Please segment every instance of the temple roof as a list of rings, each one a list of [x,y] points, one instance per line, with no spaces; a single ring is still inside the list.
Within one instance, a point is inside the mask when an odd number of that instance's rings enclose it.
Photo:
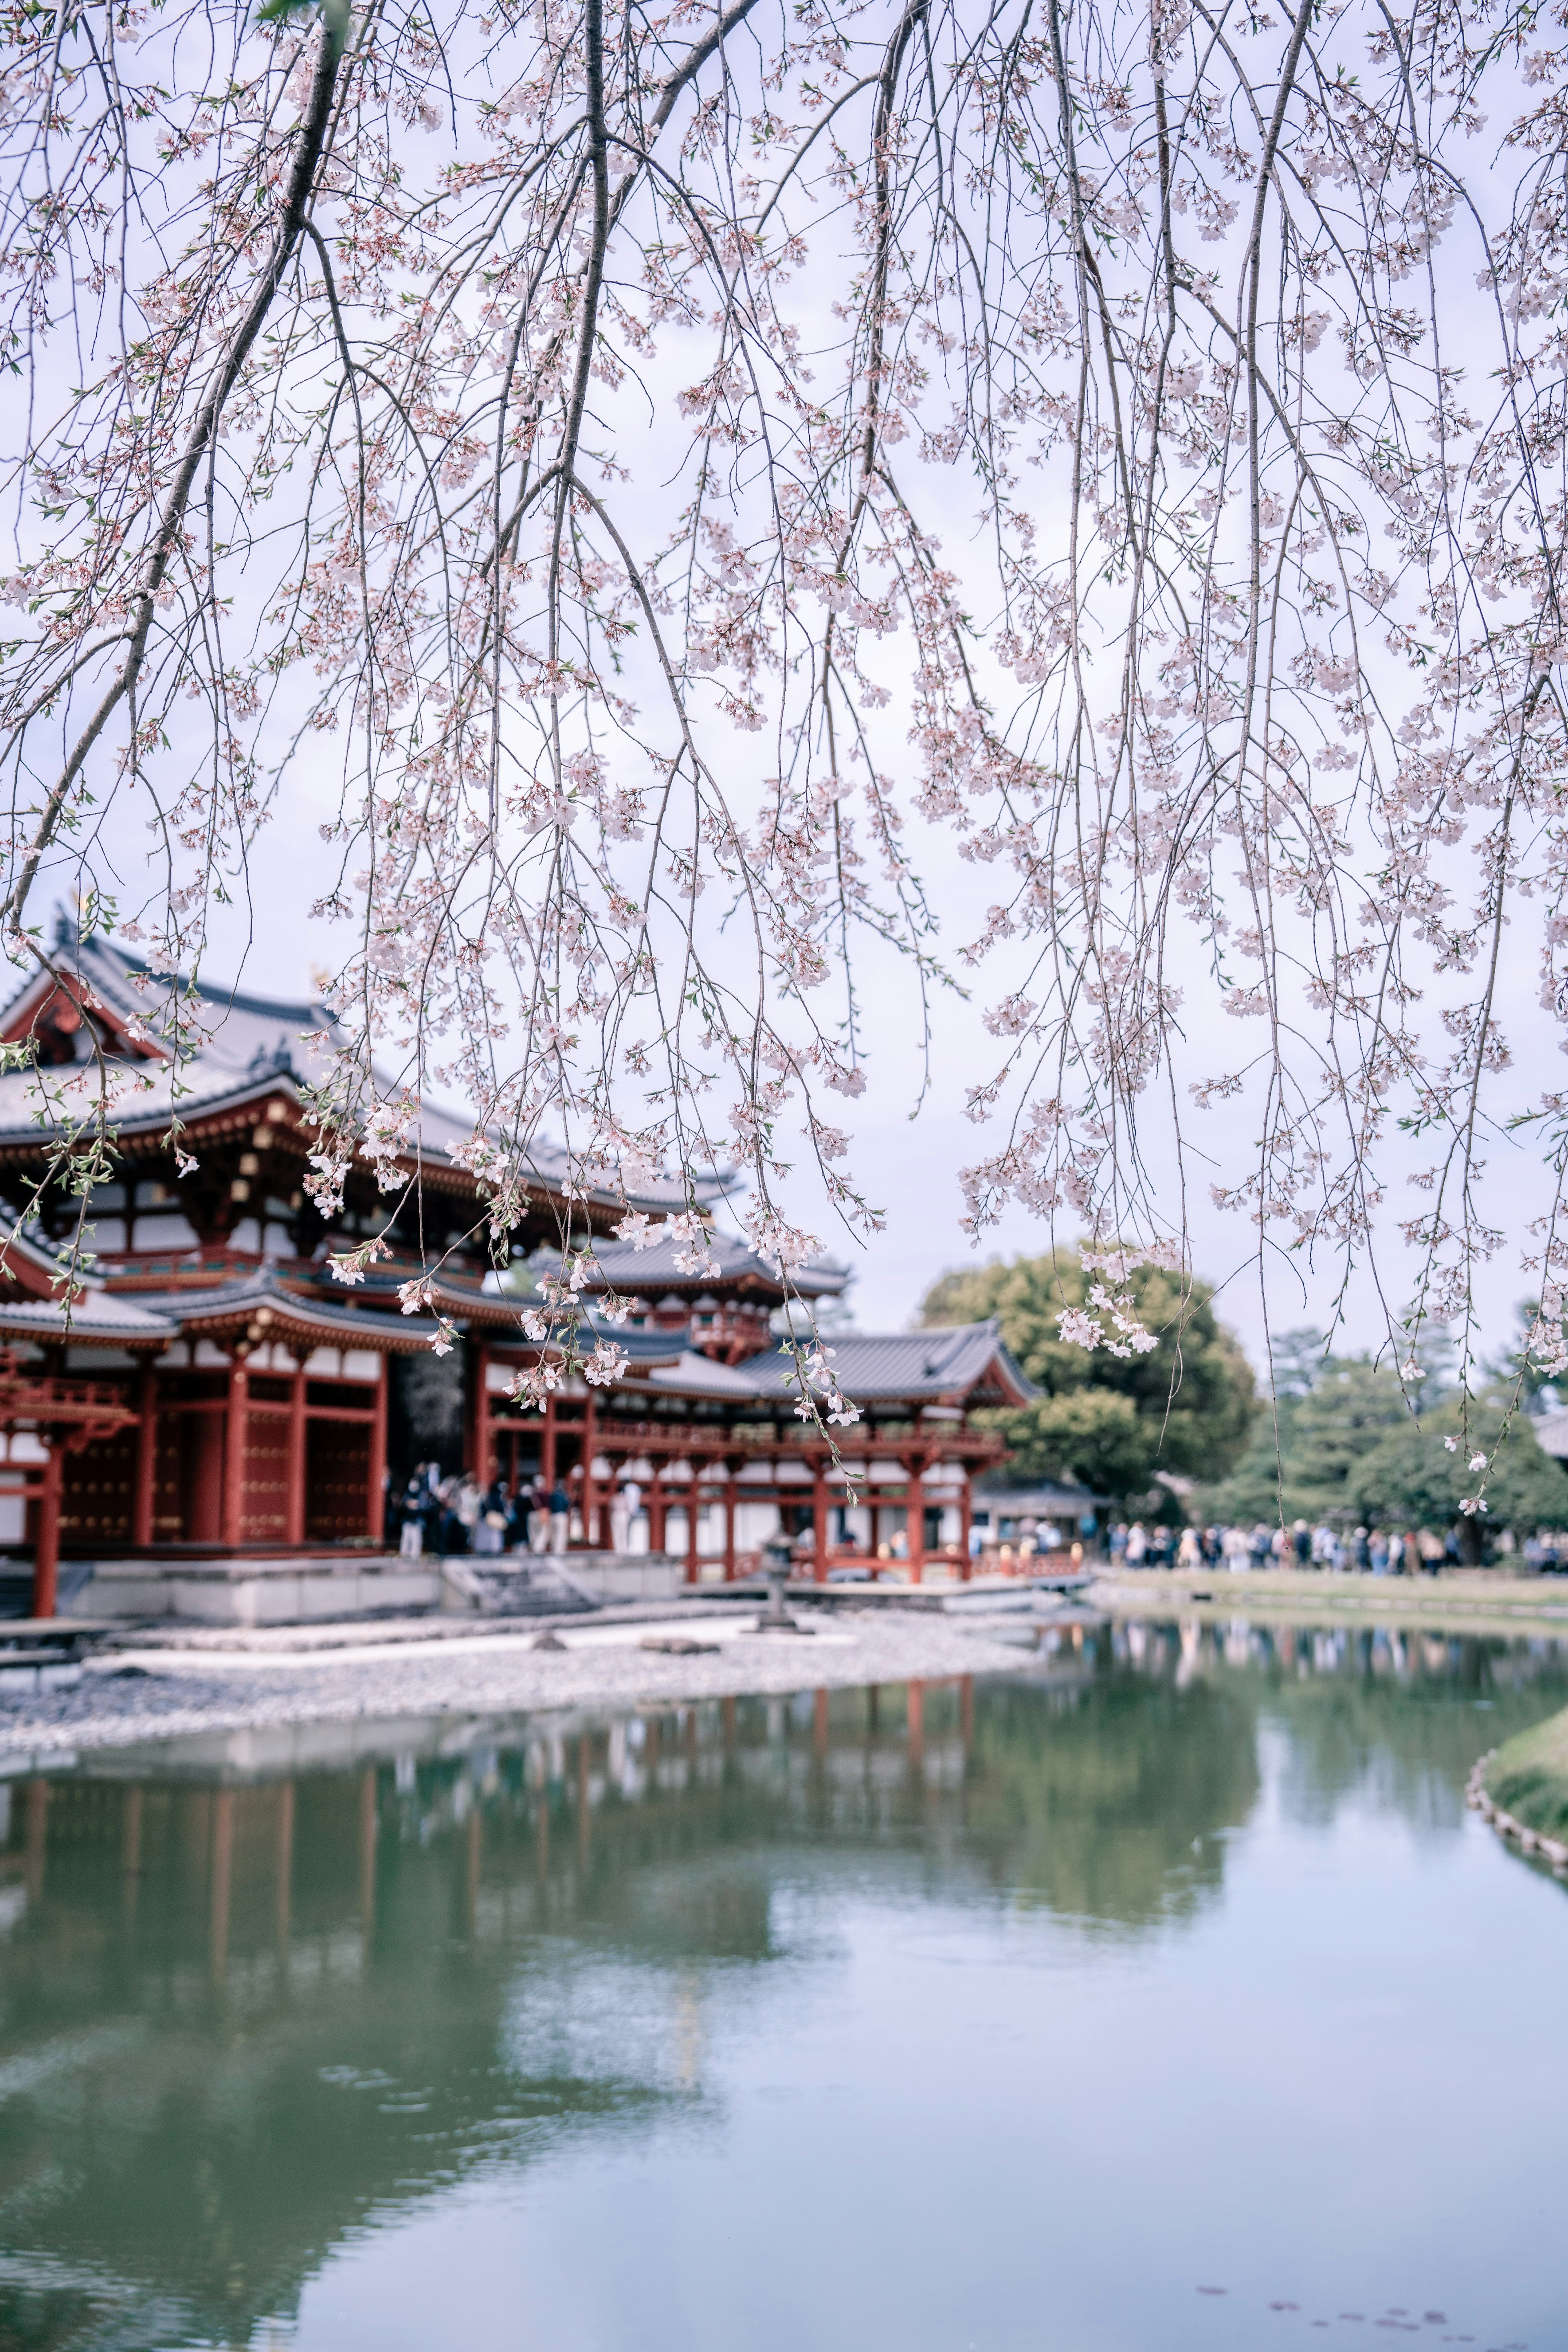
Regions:
[[[1002,1342],[998,1320],[992,1318],[977,1324],[928,1329],[886,1337],[851,1333],[825,1335],[824,1343],[837,1385],[851,1401],[863,1405],[879,1401],[1013,1406],[1027,1403],[1037,1392]],[[779,1394],[783,1364],[776,1348],[748,1359],[735,1371],[751,1378],[753,1394]]]
[[[333,1306],[293,1287],[268,1265],[238,1280],[204,1290],[184,1290],[164,1294],[138,1294],[139,1303],[159,1313],[172,1337],[177,1332],[195,1336],[244,1324],[247,1330],[260,1325],[272,1338],[285,1337],[290,1331],[332,1342],[405,1353],[428,1346],[438,1328],[432,1319]]]
[[[752,1402],[758,1393],[756,1380],[748,1377],[750,1366],[732,1368],[695,1349],[684,1349],[673,1364],[663,1365],[648,1372],[647,1384],[667,1392],[688,1394],[699,1397]]]
[[[833,1371],[846,1397],[860,1405],[886,1402],[951,1405],[978,1409],[1023,1405],[1038,1393],[1000,1339],[998,1322],[991,1321],[883,1337],[834,1333],[824,1337]],[[792,1365],[777,1341],[731,1367],[688,1346],[685,1334],[621,1329],[589,1315],[583,1336],[617,1342],[627,1353],[628,1381],[601,1391],[601,1411],[612,1417],[651,1390],[737,1402],[763,1402],[793,1412],[797,1391],[786,1383]],[[530,1355],[540,1352],[519,1336],[518,1348]]]
[[[135,983],[149,967],[97,933],[79,940],[63,918],[52,950],[55,964],[81,983],[81,1003],[113,1031],[145,1032],[151,1045],[126,1045],[125,1059],[142,1080],[115,1108],[113,1126],[126,1139],[165,1133],[174,1111],[189,1129],[278,1095],[298,1108],[302,1090],[313,1081],[306,1052],[312,1037],[344,1035],[331,1008],[317,1001],[266,998],[205,981],[155,981],[144,994]],[[0,1075],[0,1150],[37,1150],[48,1128],[37,1116],[46,1104],[45,1077],[57,1084],[83,1064]],[[404,1164],[473,1186],[468,1171],[454,1166],[452,1154],[473,1140],[473,1123],[425,1100]],[[178,1102],[160,1001],[176,985],[183,1003],[193,998],[205,1037],[181,1065]],[[0,1036],[18,1036],[59,992],[53,973],[41,970],[0,1011]],[[558,1146],[536,1138],[522,1162],[529,1177],[545,1192],[563,1192],[572,1175],[567,1153]],[[653,1183],[626,1193],[633,1206],[660,1213],[688,1206],[684,1185]],[[576,1197],[604,1211],[622,1206],[622,1196],[613,1186],[585,1186]],[[699,1198],[724,1189],[723,1178],[698,1180]]]
[[[120,1347],[163,1347],[175,1333],[167,1316],[109,1291],[90,1269],[77,1272],[77,1293],[68,1319],[63,1305],[70,1253],[68,1245],[51,1244],[30,1221],[18,1221],[0,1209],[0,1336],[46,1341],[100,1342]]]
[[[590,1290],[611,1289],[624,1295],[675,1294],[692,1297],[717,1287],[736,1288],[783,1302],[787,1289],[775,1267],[740,1238],[713,1229],[705,1236],[709,1256],[717,1270],[689,1271],[677,1262],[691,1251],[691,1244],[670,1237],[639,1249],[626,1242],[595,1243],[594,1254],[601,1276],[587,1284]],[[795,1270],[788,1288],[800,1297],[837,1297],[849,1278],[846,1269],[826,1261]]]

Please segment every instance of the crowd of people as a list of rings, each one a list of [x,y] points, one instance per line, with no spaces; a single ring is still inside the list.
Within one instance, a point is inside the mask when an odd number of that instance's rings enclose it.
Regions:
[[[1250,1529],[1238,1526],[1175,1528],[1157,1524],[1116,1522],[1108,1531],[1107,1547],[1112,1565],[1135,1570],[1216,1567],[1232,1572],[1277,1568],[1413,1575],[1461,1565],[1466,1558],[1458,1526],[1438,1533],[1426,1527],[1337,1528],[1323,1521],[1313,1527],[1300,1517],[1291,1527],[1258,1521]],[[1552,1574],[1568,1566],[1568,1535],[1544,1530],[1528,1534],[1516,1550],[1526,1569]],[[1498,1538],[1500,1551],[1515,1552],[1514,1534],[1505,1528]]]
[[[574,1503],[568,1486],[558,1477],[552,1485],[540,1475],[513,1486],[500,1476],[483,1488],[470,1473],[442,1475],[438,1463],[417,1465],[395,1507],[401,1556],[469,1554],[497,1556],[523,1549],[535,1555],[565,1553],[573,1528]],[[620,1553],[630,1549],[631,1528],[643,1505],[640,1486],[634,1480],[621,1480],[607,1501],[611,1549]]]

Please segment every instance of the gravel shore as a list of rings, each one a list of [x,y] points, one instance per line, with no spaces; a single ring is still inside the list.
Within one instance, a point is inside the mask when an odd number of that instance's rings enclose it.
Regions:
[[[45,1764],[53,1756],[212,1733],[413,1715],[527,1712],[566,1708],[653,1705],[1016,1670],[1031,1651],[1029,1621],[846,1611],[818,1631],[795,1636],[758,1634],[751,1618],[557,1627],[562,1650],[537,1650],[538,1629],[341,1647],[302,1656],[289,1650],[136,1649],[93,1660],[72,1685],[0,1695],[0,1771],[20,1756]],[[700,1654],[670,1655],[642,1645],[670,1634],[716,1644]]]

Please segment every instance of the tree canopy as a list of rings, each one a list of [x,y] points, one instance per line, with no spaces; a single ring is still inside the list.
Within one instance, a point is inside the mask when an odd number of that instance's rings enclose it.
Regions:
[[[1363,1356],[1325,1356],[1320,1334],[1286,1334],[1278,1345],[1293,1370],[1272,1414],[1260,1415],[1250,1447],[1229,1478],[1205,1485],[1194,1504],[1204,1516],[1230,1521],[1324,1520],[1341,1528],[1359,1524],[1444,1528],[1472,1515],[1462,1508],[1484,1489],[1486,1510],[1473,1513],[1477,1527],[1568,1527],[1568,1470],[1542,1450],[1510,1381],[1496,1381],[1467,1399],[1435,1355],[1417,1416],[1407,1389],[1392,1367]]]
[[[1254,1378],[1240,1346],[1214,1313],[1212,1287],[1152,1266],[1139,1267],[1127,1277],[1139,1324],[1157,1343],[1115,1354],[1115,1325],[1092,1350],[1061,1337],[1063,1315],[1104,1317],[1093,1296],[1104,1284],[1079,1252],[1062,1249],[1043,1256],[998,1259],[943,1275],[924,1295],[920,1318],[926,1326],[996,1317],[1008,1349],[1044,1395],[1022,1410],[994,1416],[1014,1449],[1014,1470],[1027,1475],[1070,1476],[1116,1498],[1143,1496],[1160,1471],[1188,1476],[1209,1475],[1232,1465],[1244,1448],[1257,1405]]]
[[[7,768],[0,946],[18,982],[52,969],[47,898],[140,950],[156,1056],[189,1046],[188,972],[247,891],[264,828],[285,817],[341,1023],[317,1040],[315,1195],[331,1211],[357,1155],[397,1192],[426,1091],[461,1095],[500,1263],[548,1150],[572,1187],[668,1181],[700,1264],[706,1175],[739,1164],[751,1236],[787,1274],[821,1246],[814,1222],[876,1234],[847,1121],[882,1047],[872,1004],[925,1031],[933,992],[975,992],[962,1108],[983,1133],[956,1180],[976,1234],[1012,1206],[1186,1264],[1188,1190],[1201,1182],[1265,1272],[1288,1250],[1360,1268],[1386,1247],[1415,1261],[1379,1290],[1468,1335],[1506,1233],[1483,1206],[1500,1131],[1525,1139],[1506,1176],[1545,1355],[1568,1366],[1563,1093],[1521,1024],[1568,1025],[1568,718],[1562,292],[1568,277],[1568,97],[1538,10],[1458,0],[1274,10],[1026,0],[718,0],[470,8],[455,0],[11,4],[0,147],[0,331],[13,380],[0,721]],[[119,1109],[153,1080],[133,1049],[58,1081],[30,1035],[4,1044],[66,1139],[47,1180],[86,1205]],[[563,1275],[538,1314],[574,1347],[581,1292]],[[1385,1202],[1407,1172],[1424,1190],[1396,1225]]]

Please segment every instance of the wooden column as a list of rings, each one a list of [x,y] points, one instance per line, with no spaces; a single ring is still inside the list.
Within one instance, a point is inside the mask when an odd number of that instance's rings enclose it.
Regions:
[[[237,1549],[243,1540],[244,1481],[247,1416],[248,1378],[246,1356],[237,1349],[231,1360],[226,1410],[225,1416],[220,1542]]]
[[[827,1493],[825,1468],[820,1460],[813,1460],[813,1497],[814,1578],[819,1584],[826,1581],[828,1561],[827,1522]]]
[[[547,1395],[544,1408],[542,1444],[541,1475],[546,1486],[552,1489],[556,1482],[557,1433],[554,1394]]]
[[[139,1421],[132,1513],[132,1544],[139,1549],[150,1547],[153,1539],[157,1439],[155,1370],[151,1360],[142,1364],[137,1380],[137,1403]]]
[[[649,1486],[647,1501],[649,1521],[649,1547],[652,1553],[662,1553],[666,1549],[667,1531],[667,1498],[663,1487],[659,1470],[656,1465]]]
[[[36,1513],[35,1555],[31,1613],[37,1618],[52,1618],[57,1612],[60,1504],[63,1472],[63,1438],[58,1431],[49,1436]]]
[[[599,1528],[598,1486],[594,1469],[597,1447],[595,1401],[591,1391],[585,1402],[583,1433],[581,1509],[584,1547],[591,1549],[598,1548]]]
[[[593,1406],[588,1406],[588,1416],[583,1419],[583,1487],[577,1509],[583,1511],[583,1544],[587,1551],[598,1550],[595,1542],[599,1517],[599,1485],[593,1473]]]
[[[971,1538],[972,1534],[972,1475],[967,1463],[963,1467],[961,1503],[960,1550],[961,1554],[960,1578],[963,1582],[970,1580],[972,1574]]]
[[[484,1341],[469,1336],[464,1341],[467,1389],[465,1422],[464,1469],[471,1473],[482,1488],[488,1482],[485,1465],[488,1433],[488,1401],[484,1385],[489,1350]]]
[[[476,1454],[476,1476],[482,1489],[488,1487],[494,1474],[493,1445],[488,1379],[491,1352],[488,1342],[481,1341],[477,1349],[475,1424]]]
[[[686,1582],[695,1586],[700,1580],[698,1545],[699,1507],[701,1465],[696,1460],[689,1460],[691,1475],[687,1489],[687,1559]]]
[[[307,1436],[305,1350],[302,1345],[296,1358],[290,1389],[288,1430],[288,1486],[285,1538],[289,1546],[303,1546],[306,1539],[306,1511]]]
[[[906,1462],[909,1482],[907,1489],[906,1517],[907,1550],[910,1581],[914,1585],[922,1582],[924,1556],[924,1490],[920,1479],[924,1465],[923,1457],[914,1455]]]
[[[385,1478],[387,1459],[388,1357],[383,1353],[379,1360],[379,1375],[375,1392],[374,1419],[371,1427],[366,1535],[379,1546],[384,1539],[386,1522]]]
[[[734,1481],[736,1465],[731,1461],[726,1465],[728,1478],[724,1494],[724,1539],[723,1575],[725,1583],[733,1582],[736,1573],[736,1499]]]

